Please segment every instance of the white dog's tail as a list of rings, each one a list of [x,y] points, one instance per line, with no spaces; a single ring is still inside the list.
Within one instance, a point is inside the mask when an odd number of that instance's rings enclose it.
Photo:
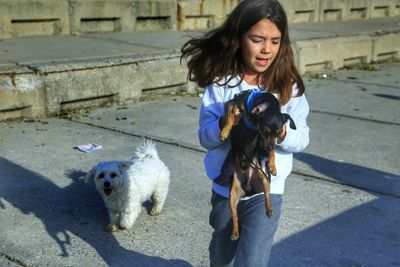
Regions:
[[[154,142],[148,139],[143,139],[143,140],[138,146],[135,153],[135,157],[141,160],[145,158],[146,157],[154,158],[158,158],[158,153]]]

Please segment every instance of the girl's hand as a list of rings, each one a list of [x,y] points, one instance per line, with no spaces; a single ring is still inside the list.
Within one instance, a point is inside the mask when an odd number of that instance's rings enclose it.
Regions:
[[[284,138],[285,139],[287,131],[286,133],[286,124],[283,124],[282,128],[282,132],[278,137],[277,143],[279,144],[279,143],[283,142]]]

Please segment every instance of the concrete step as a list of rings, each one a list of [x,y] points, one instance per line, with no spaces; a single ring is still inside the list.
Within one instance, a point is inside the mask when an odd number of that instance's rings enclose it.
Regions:
[[[180,47],[188,38],[200,34],[199,32],[157,31],[153,32],[84,34],[77,36],[61,36],[29,37],[0,40],[0,120],[19,117],[38,117],[53,116],[67,109],[97,105],[107,102],[127,103],[139,100],[142,95],[156,92],[160,90],[191,92],[195,90],[195,86],[186,81],[187,71],[186,66],[180,63]],[[290,26],[290,33],[295,52],[295,59],[300,73],[328,68],[337,69],[349,64],[370,62],[390,58],[400,58],[400,17],[334,22],[296,23]]]

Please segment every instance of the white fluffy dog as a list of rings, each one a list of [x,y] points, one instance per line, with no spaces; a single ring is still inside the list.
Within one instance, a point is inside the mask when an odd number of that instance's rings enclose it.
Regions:
[[[153,202],[153,207],[149,215],[155,216],[160,213],[164,205],[168,192],[170,176],[169,170],[165,164],[160,160],[154,143],[149,140],[144,140],[136,149],[135,156],[129,161],[104,161],[99,163],[90,170],[85,177],[86,181],[94,180],[97,189],[103,199],[108,210],[110,222],[105,229],[108,232],[113,232],[119,229],[124,229],[131,228],[136,220],[141,210],[141,204],[151,197]]]

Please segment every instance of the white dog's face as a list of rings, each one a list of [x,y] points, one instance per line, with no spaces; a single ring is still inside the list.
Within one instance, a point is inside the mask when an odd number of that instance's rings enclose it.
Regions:
[[[86,176],[86,180],[93,179],[96,187],[99,192],[102,196],[106,198],[112,195],[113,192],[118,192],[120,188],[122,188],[124,184],[124,178],[128,169],[132,162],[118,161],[107,161],[105,162],[101,162],[96,165]]]

